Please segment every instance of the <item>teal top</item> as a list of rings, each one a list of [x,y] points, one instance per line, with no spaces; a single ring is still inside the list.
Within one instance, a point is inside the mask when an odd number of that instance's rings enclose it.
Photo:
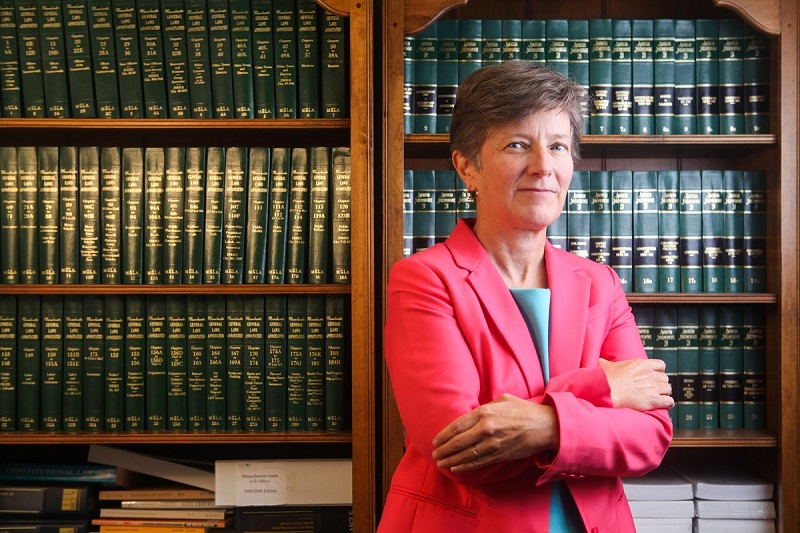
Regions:
[[[549,350],[549,319],[551,290],[541,288],[532,288],[530,289],[510,289],[512,295],[521,311],[533,340],[542,367],[545,384],[549,383],[550,375]],[[549,533],[578,533],[584,531],[577,508],[566,486],[562,481],[551,483],[550,527]]]

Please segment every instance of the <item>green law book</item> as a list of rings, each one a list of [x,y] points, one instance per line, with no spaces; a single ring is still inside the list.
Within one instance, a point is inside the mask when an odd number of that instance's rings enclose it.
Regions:
[[[223,215],[224,219],[222,239],[222,264],[221,283],[232,284],[242,283],[243,277],[245,248],[245,223],[247,215],[247,183],[248,155],[247,148],[239,147],[231,147],[226,150],[226,156],[224,186],[224,200]]]
[[[404,70],[403,87],[403,110],[404,134],[410,134],[414,132],[414,117],[415,105],[414,101],[415,89],[415,62],[414,57],[416,40],[415,36],[405,35],[403,41],[403,52],[404,56],[403,65]]]
[[[266,332],[265,299],[264,295],[244,295],[244,330],[243,369],[243,419],[244,431],[263,432],[265,428],[265,353],[266,348],[265,339]]]
[[[567,251],[584,258],[588,258],[591,232],[591,192],[590,171],[574,171],[567,195],[567,234],[568,238]]]
[[[538,65],[546,64],[547,59],[546,56],[547,45],[546,32],[546,20],[522,20],[522,27],[523,39],[522,50],[523,52],[522,59]]]
[[[206,376],[207,378],[206,423],[208,431],[218,431],[225,430],[226,420],[226,392],[227,387],[226,370],[226,297],[218,295],[211,295],[206,298],[207,314]]]
[[[205,195],[205,213],[203,237],[203,283],[219,284],[221,279],[223,211],[224,193],[225,158],[225,149],[220,147],[207,147]]]
[[[16,24],[19,66],[19,72],[23,109],[22,116],[26,118],[46,118],[46,110],[44,97],[43,64],[40,41],[41,40],[38,2],[34,0],[14,0],[16,12]]]
[[[265,302],[265,352],[264,375],[265,383],[264,406],[264,431],[275,432],[286,431],[287,381],[287,321],[286,296],[282,295],[268,294],[264,296]]]
[[[612,210],[612,200],[611,175],[609,171],[590,171],[590,227],[591,231],[589,245],[589,258],[597,263],[611,266]]]
[[[612,47],[613,39],[611,19],[592,19],[589,24],[590,48],[590,82],[589,97],[591,102],[590,133],[595,134],[612,134],[612,117],[613,113],[612,104]]]
[[[83,397],[84,393],[83,376],[84,310],[82,296],[72,295],[65,295],[64,300],[64,360],[62,413],[63,419],[63,429],[69,431],[79,431],[83,429]]]
[[[83,430],[93,432],[102,431],[104,427],[105,409],[105,326],[106,314],[105,297],[98,295],[85,295],[83,309],[84,317],[83,368]]]
[[[444,242],[449,236],[455,227],[457,220],[457,213],[455,181],[457,179],[454,171],[450,170],[436,170],[434,178],[434,234],[435,242]]]
[[[114,33],[114,23],[111,2],[110,0],[91,0],[88,5],[88,14],[95,93],[98,118],[120,118],[118,71]]]
[[[272,0],[251,0],[252,20],[254,105],[254,113],[256,118],[275,118],[275,79],[274,58],[273,11]]]
[[[428,134],[436,132],[437,110],[437,91],[438,57],[437,24],[432,24],[417,34],[415,39],[413,60],[414,70],[413,100],[414,104],[413,113],[413,133]]]
[[[723,292],[743,292],[745,288],[744,261],[744,194],[743,171],[737,170],[725,170],[723,174],[723,274]]]
[[[185,8],[183,0],[161,0],[162,31],[166,80],[167,100],[167,117],[172,118],[191,118],[191,105],[189,93],[188,52],[186,38],[186,29]]]
[[[560,216],[551,224],[547,227],[546,232],[548,239],[555,248],[567,250],[568,246],[568,230],[567,226],[568,220],[567,203],[565,200]],[[472,199],[471,193],[462,193],[461,198],[469,194]],[[465,187],[462,191],[467,191]],[[459,212],[459,217],[461,217],[461,212]],[[474,207],[474,198],[472,204]],[[458,180],[462,183],[464,181]]]
[[[78,148],[71,146],[61,146],[59,150],[59,198],[60,231],[59,254],[59,284],[74,284],[79,283],[79,218],[79,212]],[[0,163],[4,159],[0,157]]]
[[[99,147],[79,147],[78,152],[78,165],[79,171],[78,175],[79,189],[78,193],[80,218],[79,227],[79,278],[81,284],[97,284],[101,283],[100,272],[100,253],[102,224],[101,215]]]
[[[17,381],[17,413],[16,430],[21,431],[35,431],[40,429],[41,383],[41,369],[42,365],[41,354],[41,311],[40,296],[26,295],[19,298],[18,311]]]
[[[700,420],[699,402],[700,376],[699,354],[700,326],[697,306],[680,306],[678,310],[677,369],[677,416],[679,429],[698,429]]]
[[[653,34],[653,20],[632,20],[632,73],[633,129],[632,134],[653,135],[655,131],[654,57]]]
[[[232,64],[232,71],[234,106],[234,118],[254,118],[254,98],[253,44],[251,36],[251,19],[250,4],[248,0],[231,0],[229,4],[230,14],[230,25]]]
[[[481,66],[486,66],[494,64],[499,64],[502,60],[502,21],[497,19],[485,19],[481,21]]]
[[[65,0],[62,7],[63,11],[65,47],[70,106],[70,116],[74,118],[91,118],[96,117],[96,108],[94,94],[94,87],[88,17],[88,10],[85,2]]]
[[[270,168],[269,219],[267,238],[267,262],[266,279],[267,283],[279,284],[285,281],[285,267],[287,227],[289,212],[289,181],[291,154],[290,148],[272,148],[272,158]]]
[[[743,171],[743,244],[744,292],[765,292],[767,287],[766,278],[766,177],[765,171]]]
[[[611,265],[620,279],[621,285],[625,292],[633,292],[633,177],[631,171],[612,171],[611,178],[612,202],[612,227],[611,250]]]
[[[307,325],[305,366],[306,370],[305,383],[305,431],[325,431],[325,307],[325,295],[314,294],[307,296],[306,303]]]
[[[206,147],[186,147],[185,152],[184,223],[182,228],[183,236],[182,282],[186,284],[202,284],[203,258],[203,232],[205,219]]]
[[[632,55],[632,26],[630,20],[613,20],[611,23],[612,35],[611,52],[612,56],[611,67],[611,107],[612,117],[610,134],[631,134],[633,130]]]
[[[61,0],[39,0],[39,12],[40,40],[42,59],[42,71],[45,101],[45,116],[49,118],[65,118],[70,116],[70,105],[68,91],[67,64],[65,41],[63,8]]]
[[[344,118],[349,116],[349,71],[347,67],[348,50],[347,29],[347,19],[343,17],[325,10],[321,10],[322,37],[321,38],[320,87],[321,114],[322,118]]]
[[[719,426],[723,429],[738,429],[743,427],[743,402],[744,398],[743,373],[743,335],[742,312],[741,308],[736,306],[720,306],[718,318],[719,336]]]
[[[289,294],[287,298],[287,398],[286,431],[305,431],[306,383],[306,358],[308,325],[307,316],[307,295]]]
[[[678,170],[658,171],[658,292],[680,292],[681,288],[680,249],[680,196]]]
[[[122,242],[122,222],[121,217],[122,199],[121,164],[120,151],[118,147],[102,147],[100,155],[100,212],[101,218],[100,261],[100,282],[104,284],[121,284],[122,276],[121,250]]]
[[[208,8],[210,61],[211,71],[213,114],[214,118],[234,118],[232,61],[232,53],[230,41],[230,14],[227,0],[208,0],[207,4]]]
[[[273,0],[274,16],[273,34],[275,47],[276,118],[294,118],[298,117],[297,102],[297,62],[298,58],[297,25],[297,14],[295,10],[295,0]]]
[[[206,365],[207,357],[207,318],[205,297],[201,295],[187,295],[187,302],[187,417],[187,430],[192,431],[206,431],[207,371]]]
[[[590,73],[589,69],[590,65],[589,32],[589,21],[585,19],[568,21],[569,40],[568,67],[569,76],[585,90],[587,95],[590,89]],[[584,119],[582,133],[587,135],[590,131],[590,111],[588,107],[588,99],[581,102]]]
[[[320,116],[320,77],[321,73],[319,32],[322,28],[318,15],[316,0],[297,0],[296,6],[297,14],[297,78],[298,118],[316,118]]]
[[[187,69],[191,114],[191,118],[205,119],[213,117],[213,103],[212,99],[210,55],[209,45],[207,4],[205,0],[185,0],[187,61]]]
[[[435,170],[414,170],[413,193],[413,253],[432,247],[435,243]]]
[[[742,321],[743,397],[743,428],[748,429],[764,429],[766,425],[766,330],[763,311],[754,306],[745,306],[742,311]]]
[[[39,209],[38,192],[38,160],[36,147],[17,147],[19,185],[18,194],[19,230],[19,281],[23,284],[33,284],[39,282],[38,213]]]
[[[665,372],[668,377],[673,391],[679,391],[678,372],[678,315],[677,308],[673,306],[657,306],[654,310],[654,340],[653,357],[664,361],[666,367]],[[674,428],[678,426],[678,413],[676,409],[671,409],[669,413]]]
[[[0,96],[2,117],[9,118],[18,118],[23,116],[21,94],[21,87],[18,54],[16,15],[16,8],[12,2],[5,2],[0,7]]]
[[[309,160],[310,176],[309,212],[308,263],[308,282],[314,284],[323,284],[329,282],[330,236],[330,210],[329,193],[330,171],[330,151],[328,147],[315,146],[310,148]]]
[[[546,37],[545,48],[545,58],[548,67],[566,76],[569,74],[569,22],[565,19],[549,19],[545,21],[545,33]]]
[[[244,385],[243,380],[244,358],[244,310],[243,297],[239,295],[229,295],[226,299],[226,332],[225,343],[226,376],[225,429],[230,430],[241,430],[244,426]]]
[[[695,23],[695,68],[697,92],[696,96],[697,132],[703,134],[720,134],[719,110],[719,21],[715,19],[697,19]]]
[[[145,429],[146,413],[145,404],[146,364],[146,300],[144,295],[125,295],[124,351],[124,430],[129,431],[138,431]]]
[[[188,426],[187,420],[188,404],[188,351],[187,328],[187,306],[186,295],[168,295],[166,299],[167,313],[167,331],[166,348],[167,370],[166,403],[166,429],[170,430],[185,431]]]
[[[518,19],[506,19],[502,21],[502,46],[501,55],[502,61],[508,61],[518,59],[522,59],[522,25],[523,21]]]
[[[110,295],[105,297],[104,361],[104,421],[103,430],[108,431],[122,431],[125,426],[125,387],[124,383],[125,375],[125,344],[124,340],[125,326],[125,295]]]
[[[309,156],[307,148],[293,148],[291,154],[289,186],[289,216],[287,221],[285,270],[284,279],[286,283],[302,283],[306,282],[309,217]]]
[[[266,278],[267,234],[269,199],[270,149],[266,147],[250,147],[248,156],[247,199],[248,204],[246,225],[244,279],[244,283],[264,283]]]
[[[144,188],[143,154],[141,148],[124,147],[121,154],[122,176],[122,243],[121,256],[122,284],[141,284],[143,280],[143,232],[145,204]]]
[[[744,22],[740,19],[720,19],[719,24],[719,92],[720,134],[744,134]]]
[[[145,195],[143,238],[143,283],[148,284],[163,284],[163,263],[164,229],[163,211],[165,180],[165,162],[164,149],[159,147],[147,147],[144,153],[144,197]]]
[[[743,66],[744,92],[744,111],[745,133],[750,134],[763,134],[769,132],[770,58],[769,39],[763,34],[748,24],[745,24],[743,42],[744,49]]]
[[[145,106],[142,85],[142,59],[139,52],[138,15],[135,0],[112,0],[115,43],[117,58],[117,69],[119,92],[120,114],[121,118],[143,118],[145,114]]]
[[[459,34],[458,75],[458,84],[460,85],[468,75],[481,67],[482,49],[482,21],[473,19],[459,20],[458,27]]]
[[[160,0],[136,0],[138,19],[138,24],[140,55],[142,59],[141,69],[145,116],[147,118],[167,118],[168,112],[166,90],[166,75],[164,59],[164,47],[162,39],[162,26]]]
[[[656,171],[633,171],[633,180],[633,288],[635,292],[650,293],[659,291],[658,260],[659,225],[658,196],[658,175]]]
[[[703,251],[702,180],[700,171],[692,171],[684,170],[679,172],[679,197],[680,249],[681,291],[694,293],[703,291]]]
[[[724,288],[724,192],[723,175],[722,171],[712,170],[703,170],[702,175],[702,243],[703,291],[708,292],[722,292]]]
[[[185,161],[186,153],[184,147],[165,147],[164,152],[164,189],[162,209],[163,227],[163,284],[182,284],[184,246],[185,188]]]
[[[20,267],[19,248],[20,213],[19,208],[19,179],[17,153],[17,148],[4,146],[0,148],[0,238],[0,266],[2,270],[2,284],[14,284],[19,283],[19,271]]]
[[[0,300],[0,432],[12,431],[16,429],[17,389],[17,303],[17,297],[13,295],[1,295]]]
[[[675,81],[674,104],[674,134],[697,134],[696,114],[697,110],[695,101],[697,89],[696,84],[696,47],[695,43],[696,25],[696,20],[679,19],[675,21],[674,62],[674,77]]]
[[[167,299],[165,295],[154,294],[146,296],[145,336],[145,430],[165,430],[167,426],[167,334],[168,329],[167,318],[168,314]]]
[[[675,107],[675,19],[656,19],[654,23],[654,80],[655,102],[655,134],[660,135],[669,135],[675,133],[674,123]]]
[[[643,347],[648,358],[653,358],[654,342],[654,306],[650,305],[637,305],[632,307],[632,312],[634,313],[635,319]]]
[[[41,402],[40,411],[41,429],[47,431],[58,431],[62,429],[62,405],[64,366],[64,319],[63,296],[47,295],[42,297],[41,304]]]
[[[457,216],[459,219],[464,218],[475,217],[476,215],[475,211],[476,207],[475,202],[475,196],[468,190],[464,181],[460,177],[456,179],[457,201]]]
[[[57,284],[59,280],[59,224],[60,220],[59,177],[58,166],[59,148],[54,146],[37,148],[38,185],[39,195],[38,223],[39,231],[38,235],[39,277],[39,283],[46,284]]]
[[[351,423],[349,400],[348,394],[349,370],[346,361],[350,359],[348,352],[347,337],[347,323],[345,303],[343,295],[326,295],[325,307],[325,350],[324,354],[325,372],[325,431],[340,431],[350,429]]]
[[[403,257],[409,257],[413,252],[413,216],[414,212],[413,208],[414,188],[414,171],[409,169],[404,169],[403,202]],[[461,191],[458,191],[457,201],[459,200]]]

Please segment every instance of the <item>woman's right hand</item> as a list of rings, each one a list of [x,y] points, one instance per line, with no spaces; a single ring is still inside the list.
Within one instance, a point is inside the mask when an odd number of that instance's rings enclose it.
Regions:
[[[610,361],[600,358],[599,365],[606,374],[611,391],[611,397],[615,408],[628,408],[640,411],[645,411],[662,408],[671,409],[676,404],[671,395],[672,389],[665,371],[665,363],[658,359],[635,359],[620,361]]]

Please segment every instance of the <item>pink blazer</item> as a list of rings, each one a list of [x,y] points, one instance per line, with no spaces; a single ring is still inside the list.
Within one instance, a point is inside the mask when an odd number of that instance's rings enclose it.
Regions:
[[[514,299],[468,224],[462,220],[446,242],[397,263],[390,274],[385,335],[385,355],[397,404],[406,430],[406,452],[395,472],[379,526],[379,533],[485,532],[489,531],[548,532],[550,480],[565,480],[588,532],[617,533],[636,532],[619,477],[642,475],[659,465],[672,439],[672,427],[666,410],[643,412],[613,408],[607,379],[598,365],[598,357],[614,360],[646,357],[632,313],[614,270],[546,245],[545,256],[551,299],[550,350],[551,380],[547,388],[530,334]],[[557,453],[495,464],[465,475],[438,469],[432,458],[432,438],[454,418],[505,393],[555,406],[560,426],[560,448]]]

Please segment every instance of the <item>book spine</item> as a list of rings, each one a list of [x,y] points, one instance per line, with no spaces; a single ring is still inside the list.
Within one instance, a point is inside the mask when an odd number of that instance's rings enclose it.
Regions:
[[[569,74],[569,67],[568,63],[569,55],[569,36],[568,21],[564,19],[549,19],[545,21],[545,33],[546,37],[545,48],[545,59],[548,67],[566,76]]]
[[[567,250],[568,246],[568,232],[567,225],[568,221],[567,204],[565,201],[561,213],[557,219],[547,227],[546,234],[549,240],[554,247],[563,250]],[[473,193],[469,192],[464,184],[460,198],[469,197],[474,208],[474,197]],[[464,180],[459,180],[459,186],[462,186]],[[461,212],[459,206],[459,217],[461,217]]]
[[[612,189],[612,228],[611,251],[611,265],[619,277],[623,290],[629,292],[633,290],[633,180],[631,171],[612,171],[611,177]]]
[[[79,431],[83,429],[83,396],[84,392],[83,379],[83,364],[84,322],[83,297],[68,294],[64,299],[64,364],[63,387],[63,429],[69,431]]]
[[[0,266],[2,270],[2,284],[18,284],[20,279],[19,272],[20,267],[19,250],[19,229],[20,224],[19,203],[19,186],[20,188],[17,154],[17,148],[4,146],[0,148],[0,190],[0,244]]]
[[[186,284],[202,284],[203,260],[203,233],[205,217],[206,149],[202,147],[186,147],[185,152],[184,222],[181,229],[183,236],[182,282]]]
[[[185,183],[186,149],[181,147],[166,147],[164,151],[164,189],[162,210],[163,224],[163,284],[179,284],[183,282],[184,235],[185,201]]]
[[[754,306],[744,306],[742,315],[743,403],[743,427],[747,429],[764,429],[766,425],[766,327],[762,311]]]
[[[265,428],[265,337],[266,333],[265,300],[264,295],[245,295],[243,304],[244,308],[244,340],[243,363],[243,425],[245,431],[263,432]]]
[[[448,170],[436,170],[434,178],[434,232],[435,242],[444,242],[455,227],[457,220],[457,213],[455,180],[457,179],[454,171]]]
[[[306,358],[308,325],[307,320],[307,295],[287,295],[287,398],[286,431],[305,431],[306,383]]]
[[[34,284],[39,282],[39,271],[38,214],[39,210],[38,187],[38,160],[36,146],[17,147],[19,186],[18,195],[19,229],[19,281],[23,284]]]
[[[634,271],[634,280],[633,289],[637,292],[659,292],[658,259],[659,222],[658,201],[658,176],[656,171],[633,171],[633,200],[634,204],[633,223],[634,249],[633,253]]]
[[[333,147],[331,151],[331,246],[333,283],[350,283],[351,275],[351,170],[351,155],[349,147]]]
[[[632,134],[651,135],[655,133],[654,57],[653,34],[653,20],[632,20],[632,73],[633,129]]]
[[[187,302],[187,408],[187,430],[192,431],[203,431],[207,429],[206,417],[207,379],[207,315],[205,298],[200,295],[187,295]]]
[[[143,280],[142,268],[143,252],[143,233],[145,205],[144,190],[143,156],[141,148],[123,147],[121,156],[122,176],[122,246],[121,254],[122,284],[141,284]]]
[[[404,169],[403,200],[403,257],[409,257],[413,252],[413,248],[414,244],[413,240],[414,236],[413,219],[414,211],[414,170],[408,169]]]
[[[209,38],[213,111],[214,118],[234,118],[232,63],[232,53],[230,43],[230,14],[227,0],[208,0]]]
[[[610,171],[590,171],[590,226],[591,232],[589,246],[589,258],[597,263],[611,266],[612,219],[611,176]]]
[[[166,351],[167,366],[166,409],[166,429],[180,431],[187,429],[188,395],[188,362],[187,329],[187,304],[186,297],[182,295],[168,295],[166,303],[167,309],[167,328]]]
[[[243,295],[229,295],[226,299],[226,324],[225,337],[226,377],[225,430],[242,430],[244,426],[244,383],[243,379],[244,365],[244,308]]]
[[[145,352],[145,430],[165,430],[167,426],[167,358],[167,299],[165,295],[148,295],[146,301],[145,336],[146,341]]]
[[[79,266],[80,274],[79,278],[81,284],[100,284],[100,241],[102,228],[100,194],[100,172],[99,149],[95,147],[80,147],[78,151],[79,161],[79,210],[80,214],[79,231]]]
[[[12,295],[0,295],[0,432],[12,431],[16,430],[17,388],[17,336],[18,332],[17,313],[17,297]]]
[[[39,9],[40,40],[42,59],[42,71],[45,101],[45,115],[49,118],[67,118],[70,110],[68,91],[66,50],[65,45],[64,20],[61,0],[39,0]]]
[[[658,215],[658,292],[681,292],[680,260],[680,196],[678,176],[678,171],[658,171]]]
[[[64,371],[64,318],[63,297],[54,295],[42,296],[41,305],[41,391],[40,427],[44,431],[58,431],[62,429],[62,398]],[[0,366],[4,356],[0,352]],[[0,332],[2,332],[2,325],[0,325]]]
[[[698,133],[705,134],[720,134],[719,111],[719,21],[715,19],[698,19],[695,23],[695,57],[697,128]]]
[[[221,282],[222,240],[224,189],[225,165],[225,149],[220,147],[209,147],[207,150],[205,196],[205,215],[203,237],[203,282],[209,284],[217,284]]]
[[[97,111],[100,118],[120,118],[119,90],[117,70],[116,50],[113,29],[113,16],[110,0],[96,0],[89,4],[88,10],[92,60]]]
[[[105,397],[104,421],[103,430],[108,431],[122,431],[125,426],[125,342],[124,338],[125,328],[125,297],[121,295],[110,295],[105,298],[104,362],[104,385]]]
[[[745,292],[764,292],[767,286],[766,279],[766,174],[762,171],[744,171],[743,178],[743,240],[744,288]]]
[[[458,24],[459,36],[458,71],[458,83],[461,84],[468,75],[481,67],[482,49],[482,20],[468,19],[470,20],[460,20]]]
[[[716,307],[709,305],[699,306],[698,312],[699,332],[699,376],[700,381],[699,394],[699,429],[717,429],[719,425],[719,336],[718,320],[717,316],[718,312]]]
[[[414,118],[415,104],[414,100],[415,94],[415,61],[414,57],[416,42],[416,36],[405,35],[403,39],[403,66],[404,70],[403,87],[403,112],[404,134],[410,134],[414,132],[415,116]]]
[[[612,117],[610,134],[630,134],[633,130],[633,121],[632,72],[632,28],[630,20],[613,20],[611,24],[612,38],[611,52],[612,56],[611,67],[611,107]]]
[[[416,35],[413,60],[414,70],[413,100],[414,104],[413,111],[413,133],[431,134],[436,132],[437,110],[437,74],[438,70],[437,61],[438,54],[437,25],[432,24]]]
[[[744,397],[743,374],[743,356],[742,315],[741,308],[733,306],[721,306],[719,310],[719,424],[721,429],[737,429],[743,427],[743,401]]]
[[[590,171],[574,171],[567,195],[567,207],[568,251],[583,258],[589,258],[589,250],[591,230],[590,177]]]
[[[142,60],[141,70],[142,74],[142,89],[144,101],[145,118],[166,118],[168,114],[166,90],[166,77],[164,59],[164,49],[162,39],[161,9],[159,0],[137,0],[138,26],[140,53]]]
[[[297,38],[297,15],[294,4],[294,0],[273,0],[274,16],[275,69],[276,99],[276,118],[297,118],[297,61],[298,57]]]
[[[497,19],[484,19],[481,23],[481,66],[486,66],[495,64],[499,64],[502,60],[502,21]]]
[[[674,134],[697,134],[696,113],[696,49],[695,40],[696,28],[695,20],[680,19],[675,21],[675,38],[674,45],[675,49],[674,72],[675,81],[674,112]]]
[[[744,52],[743,63],[744,97],[744,111],[745,133],[752,134],[762,134],[770,132],[769,115],[770,99],[769,94],[770,64],[769,55],[770,57],[769,41],[766,37],[750,25],[745,25],[743,39]]]
[[[307,254],[309,226],[309,150],[305,148],[292,148],[289,186],[289,216],[287,224],[286,262],[285,271],[285,283],[304,283],[307,279]]]
[[[724,210],[723,175],[722,171],[712,170],[703,170],[702,175],[702,244],[703,290],[707,292],[720,292],[724,290],[723,254],[724,240]]]
[[[254,83],[253,60],[252,24],[249,0],[231,0],[229,4],[230,14],[230,26],[232,61],[232,73],[234,108],[234,118],[254,118]]]
[[[218,431],[225,430],[226,418],[226,388],[227,384],[226,375],[226,297],[217,295],[213,295],[206,298],[207,314],[207,350],[206,373],[207,380],[206,423],[208,431]]]
[[[724,277],[723,284],[723,292],[744,292],[744,255],[743,242],[744,234],[743,171],[735,170],[728,170],[723,172],[723,272]]]
[[[227,284],[235,284],[242,283],[243,278],[245,247],[245,223],[247,215],[247,185],[248,153],[246,148],[240,147],[231,147],[226,150],[226,156],[224,186],[224,202],[223,213],[224,219],[222,239],[222,271],[221,282]]]
[[[703,253],[702,180],[700,171],[679,171],[679,186],[680,206],[679,210],[680,238],[681,292],[694,293],[703,291]]]
[[[719,93],[720,115],[720,134],[745,134],[744,123],[744,47],[743,40],[744,22],[738,18],[729,18],[719,20]]]
[[[320,116],[320,76],[321,72],[319,32],[321,28],[318,17],[316,0],[297,0],[296,6],[297,20],[297,78],[298,118],[316,118]]]
[[[19,118],[23,116],[23,106],[21,96],[20,63],[18,59],[18,41],[15,5],[11,2],[0,4],[0,101],[2,101],[1,113],[3,118]]]
[[[675,21],[671,19],[656,19],[654,23],[654,79],[655,101],[655,133],[659,135],[667,135],[675,133],[674,123],[675,105]]]
[[[106,284],[121,284],[122,276],[121,250],[122,240],[121,208],[122,204],[121,162],[119,147],[102,147],[100,155],[100,213],[101,217],[100,282]]]
[[[59,259],[59,284],[75,284],[79,282],[79,211],[78,148],[70,146],[66,147],[62,146],[59,150],[59,204],[60,226]]]
[[[104,403],[105,397],[105,331],[106,309],[104,297],[97,295],[85,295],[83,309],[85,317],[84,328],[83,361],[83,430],[93,432],[102,431],[104,427],[105,409]]]
[[[91,498],[92,488],[83,486],[26,486],[22,487],[10,486],[3,486],[3,499],[0,503],[0,510],[4,515],[12,517],[19,516],[41,517],[45,516],[56,517],[42,520],[46,524],[51,524],[54,529],[62,520],[66,522],[73,521],[73,527],[82,520],[86,520],[85,516],[91,512],[93,503]],[[16,530],[21,529],[27,531],[29,522],[15,523],[15,518],[10,518],[8,528]],[[66,532],[71,530],[70,526],[65,526]]]
[[[247,199],[247,219],[245,233],[245,249],[244,282],[249,283],[264,283],[266,279],[267,235],[269,198],[270,154],[270,149],[266,147],[250,147],[248,156]]]
[[[41,300],[39,296],[27,295],[20,297],[18,305],[17,386],[17,415],[16,428],[20,431],[35,431],[40,429],[41,383],[41,368],[42,364],[41,355]]]
[[[264,412],[265,431],[278,432],[286,430],[287,384],[287,318],[286,297],[282,295],[265,295],[265,362],[264,369],[265,379]]]
[[[188,55],[186,37],[186,24],[185,9],[183,0],[161,0],[162,32],[168,109],[167,116],[171,118],[191,118],[191,106],[189,94]]]
[[[323,9],[321,13],[323,31],[321,41],[321,47],[320,98],[321,114],[322,118],[344,118],[349,116],[348,92],[349,88],[347,61],[348,56],[347,19]]]
[[[39,7],[37,2],[30,0],[14,0],[16,12],[16,22],[19,65],[19,75],[23,107],[22,115],[26,118],[46,118],[46,112],[44,96],[43,67],[40,43]]]
[[[348,370],[345,362],[347,346],[346,340],[347,328],[345,303],[342,295],[326,295],[325,307],[325,350],[324,354],[325,374],[325,431],[339,431],[349,429],[351,424],[349,413],[347,392],[349,379],[347,374]]]
[[[678,310],[677,367],[677,411],[678,429],[697,429],[699,425],[699,397],[700,377],[699,354],[699,320],[697,307],[692,306],[682,306]]]
[[[456,180],[457,200],[457,218],[467,218],[476,216],[476,210],[475,195],[467,189],[465,182],[460,177]]]
[[[654,358],[654,306],[650,305],[643,305],[639,304],[631,307],[634,315],[642,344],[648,358]]]
[[[92,67],[91,48],[87,7],[85,2],[63,0],[64,31],[67,73],[70,105],[70,116],[77,118],[93,118],[97,115],[94,93],[94,87]]]
[[[124,351],[124,389],[125,393],[124,404],[124,427],[126,431],[138,431],[145,429],[146,419],[145,396],[146,373],[146,303],[145,296],[139,295],[125,295]]]
[[[588,95],[590,88],[590,69],[589,26],[589,21],[585,19],[581,20],[568,20],[569,42],[569,47],[568,66],[569,76],[585,90]],[[590,133],[590,113],[588,100],[585,99],[581,101],[582,114],[584,118],[582,133],[586,134]]]
[[[665,371],[673,391],[680,391],[680,385],[678,381],[678,317],[677,308],[672,306],[659,306],[654,309],[654,342],[653,357],[665,361]],[[674,427],[678,427],[678,413],[676,409],[671,409],[669,415]]]
[[[547,60],[546,55],[547,46],[546,31],[546,20],[523,20],[522,24],[523,40],[523,54],[522,59],[538,65],[545,64]]]
[[[305,383],[305,430],[310,431],[323,431],[325,427],[325,368],[324,364],[325,358],[325,295],[308,295],[306,300],[307,306],[306,311],[307,321],[306,352],[305,366],[306,370]]]
[[[60,233],[59,229],[60,213],[58,158],[58,147],[51,146],[37,148],[37,156],[39,201],[38,220],[39,232],[38,236],[39,274],[39,283],[46,284],[56,284],[59,280],[59,243]]]
[[[436,114],[436,125],[434,133],[449,133],[458,84],[459,68],[459,22],[455,19],[442,19],[437,22],[437,67],[436,79],[437,83]]]
[[[310,180],[309,207],[308,266],[308,282],[312,284],[320,284],[329,283],[330,234],[330,214],[329,191],[330,174],[329,167],[330,160],[328,147],[315,146],[310,148],[309,160]]]
[[[275,50],[273,32],[273,11],[272,0],[251,0],[252,16],[252,25],[254,104],[254,113],[256,118],[275,118],[275,75],[274,54]]]
[[[612,106],[612,21],[608,19],[592,19],[589,26],[590,44],[590,85],[589,96],[592,107],[590,122],[590,134],[612,134],[612,117],[613,113]],[[548,44],[550,40],[548,31]]]
[[[142,88],[142,63],[139,51],[139,39],[137,23],[138,16],[135,0],[112,0],[115,43],[117,61],[120,113],[121,118],[141,118],[145,116],[144,99]]]
[[[144,153],[144,193],[145,197],[143,239],[143,283],[148,284],[161,284],[163,280],[163,265],[164,225],[163,214],[165,179],[165,154],[163,148],[147,147]]]
[[[205,0],[185,0],[187,56],[187,70],[190,102],[191,108],[191,118],[205,119],[213,117],[213,110],[209,40],[207,4]]]
[[[413,185],[413,254],[431,247],[435,244],[435,170],[416,170],[412,173],[414,178]]]
[[[291,158],[290,148],[272,148],[272,159],[270,167],[269,222],[267,240],[267,266],[266,277],[267,283],[284,283],[287,225],[289,206],[288,198],[290,163]]]

